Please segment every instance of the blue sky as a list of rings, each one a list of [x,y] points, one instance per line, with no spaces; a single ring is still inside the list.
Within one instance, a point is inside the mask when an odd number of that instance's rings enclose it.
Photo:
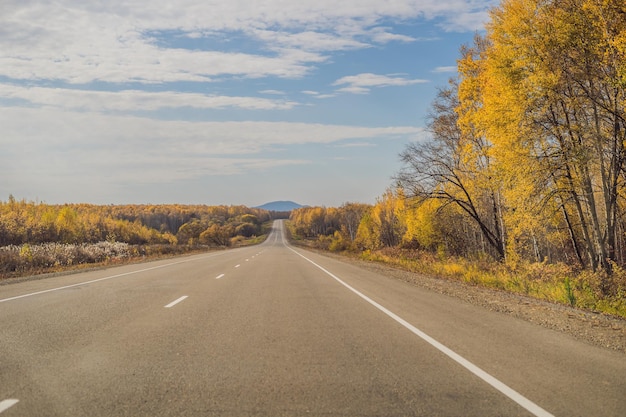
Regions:
[[[293,200],[302,204],[336,206],[348,201],[372,203],[392,184],[392,176],[401,168],[398,155],[409,141],[423,140],[426,114],[437,89],[455,74],[459,47],[472,41],[473,34],[481,30],[493,1],[463,0],[161,0],[55,1],[3,0],[0,8],[0,200],[10,196],[51,203],[127,204],[132,203],[230,204],[259,205],[272,200]]]

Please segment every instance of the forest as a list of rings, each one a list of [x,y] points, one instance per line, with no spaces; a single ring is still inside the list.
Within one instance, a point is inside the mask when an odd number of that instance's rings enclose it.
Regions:
[[[0,202],[0,277],[47,271],[74,265],[116,261],[145,256],[184,253],[194,250],[239,245],[246,243],[255,243],[267,233],[268,223],[275,214],[264,210],[238,206],[166,205],[106,205],[74,204],[54,205],[18,200],[11,196],[7,202]]]
[[[292,230],[295,237],[317,239],[317,244],[332,250],[350,250],[370,256],[391,257],[397,262],[412,262],[444,275],[539,295],[546,298],[626,315],[626,220],[625,154],[626,126],[626,4],[621,0],[505,0],[491,11],[485,35],[476,35],[473,44],[460,47],[457,76],[439,89],[428,116],[429,140],[410,143],[400,156],[402,163],[393,186],[371,207],[347,205],[335,209],[321,208],[300,209],[292,214]]]

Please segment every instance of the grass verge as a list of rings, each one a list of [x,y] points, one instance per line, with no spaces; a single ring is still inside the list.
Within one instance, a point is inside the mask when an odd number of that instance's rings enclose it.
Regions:
[[[562,263],[555,264],[541,263],[524,263],[513,266],[486,260],[470,260],[462,258],[441,258],[430,253],[413,250],[394,248],[388,248],[375,251],[363,251],[359,257],[364,260],[382,263],[413,272],[461,281],[470,284],[522,294],[536,298],[580,308],[620,316],[626,318],[626,271],[615,265],[613,274],[608,277],[600,272],[580,271]],[[606,287],[607,280],[611,291],[607,295],[601,288]]]

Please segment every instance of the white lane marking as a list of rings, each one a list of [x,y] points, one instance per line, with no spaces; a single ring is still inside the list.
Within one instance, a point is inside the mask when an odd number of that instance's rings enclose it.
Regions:
[[[249,262],[249,259],[245,259],[245,262]]]
[[[214,279],[220,279],[224,277],[225,275],[226,274],[221,274]]]
[[[186,296],[182,296],[179,298],[164,306],[164,308],[170,308],[181,302],[187,298],[189,297],[185,295]]]
[[[287,245],[287,248],[312,264],[337,281],[345,287],[369,303],[419,337],[456,362],[506,396],[537,417],[554,417],[554,415],[545,410],[522,395],[469,361],[431,337],[397,315],[368,297],[349,285],[333,274],[321,266]]]
[[[234,268],[239,268],[240,266],[240,264],[238,264],[234,266],[236,267]]]
[[[0,413],[1,413],[13,406],[19,402],[19,400],[15,399],[7,399],[0,402]]]
[[[0,303],[6,302],[19,299],[42,294],[61,290],[89,284],[112,279],[154,270],[171,266],[203,259],[221,255],[223,253],[209,255],[205,257],[184,260],[161,265],[134,271],[114,275],[92,280],[87,281],[70,285],[63,286],[49,289],[26,294],[3,299],[0,299]]]

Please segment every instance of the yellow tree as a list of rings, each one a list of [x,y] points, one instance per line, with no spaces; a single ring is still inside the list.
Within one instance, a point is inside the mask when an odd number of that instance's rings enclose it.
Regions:
[[[410,246],[417,246],[427,249],[436,249],[441,239],[437,226],[437,219],[439,215],[439,210],[442,206],[441,202],[437,200],[427,200],[420,204],[414,205],[410,205],[406,210],[406,231],[403,237],[403,243]]]
[[[511,188],[526,198],[541,184],[547,189],[540,196],[558,208],[570,232],[572,243],[582,263],[588,263],[594,268],[611,272],[611,261],[616,259],[617,226],[620,215],[618,195],[624,179],[626,116],[624,109],[626,85],[624,77],[625,53],[626,7],[622,0],[505,0],[500,7],[493,10],[488,28],[489,47],[484,57],[482,82],[488,84],[482,95],[482,123],[499,156],[504,175],[514,179],[534,178],[537,182],[522,181],[521,185],[510,184]],[[526,176],[520,165],[528,168]]]
[[[60,240],[65,243],[75,243],[79,241],[80,237],[80,225],[77,212],[73,207],[66,205],[59,210],[55,223],[57,228],[57,233]]]
[[[359,223],[355,240],[355,243],[358,248],[362,250],[372,250],[380,247],[380,241],[378,238],[374,220],[372,214],[374,207],[371,207],[365,211]]]
[[[400,244],[406,231],[406,225],[405,198],[403,190],[399,188],[395,192],[389,188],[377,201],[370,211],[365,213],[362,219],[357,235],[357,240],[361,246],[371,249],[375,249],[381,247],[392,247]]]
[[[358,203],[344,203],[339,209],[339,216],[341,220],[341,231],[350,242],[354,242],[357,236],[358,228],[362,218],[369,208],[369,205]]]
[[[401,155],[404,166],[398,175],[398,180],[413,201],[420,203],[434,199],[445,205],[450,204],[457,206],[479,227],[493,254],[497,259],[502,260],[505,256],[505,234],[502,219],[501,185],[494,169],[490,143],[474,120],[475,108],[479,108],[479,78],[473,76],[470,70],[478,71],[475,55],[483,52],[479,49],[464,50],[466,78],[463,102],[459,101],[459,87],[456,80],[451,80],[449,88],[441,89],[432,104],[428,127],[431,134],[430,141],[410,143]],[[471,82],[477,82],[472,86],[467,85]]]
[[[477,171],[482,174],[471,184],[479,184],[492,207],[491,213],[494,217],[491,223],[506,249],[505,253],[508,264],[514,264],[528,252],[528,243],[533,241],[532,248],[537,248],[537,236],[544,234],[540,213],[542,191],[545,185],[538,173],[536,159],[531,158],[526,139],[532,136],[524,122],[526,107],[519,93],[529,87],[518,79],[519,69],[507,66],[511,59],[519,59],[519,51],[514,49],[502,51],[493,38],[493,33],[489,33],[488,38],[477,36],[472,47],[464,47],[458,63],[460,77],[458,114],[459,118],[459,127],[465,137],[474,138],[464,150],[465,158],[480,162]],[[527,29],[529,16],[516,10],[510,13],[510,23],[518,32]],[[504,72],[513,82],[505,81],[499,72]],[[536,250],[531,250],[536,259],[541,258]]]

